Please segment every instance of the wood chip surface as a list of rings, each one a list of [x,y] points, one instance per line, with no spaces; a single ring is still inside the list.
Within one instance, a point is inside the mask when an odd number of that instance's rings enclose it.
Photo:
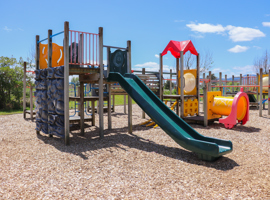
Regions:
[[[91,127],[89,123],[85,130],[85,135],[81,137],[78,125],[71,127],[71,146],[64,146],[64,139],[56,137],[51,138],[44,134],[36,135],[35,123],[28,119],[24,120],[22,114],[0,116],[0,199],[132,199],[270,199],[270,118],[267,114],[267,110],[263,110],[263,117],[259,117],[259,110],[250,110],[250,121],[244,126],[239,125],[229,130],[217,122],[207,127],[196,125],[190,125],[203,135],[229,140],[233,142],[233,152],[224,156],[214,162],[208,162],[198,159],[195,154],[184,149],[176,143],[160,128],[155,129],[139,126],[139,124],[147,120],[141,118],[142,111],[137,105],[133,105],[133,134],[128,134],[127,115],[123,113],[123,106],[116,106],[116,112],[112,113],[113,129],[107,131],[107,113],[104,118],[105,136],[101,141],[98,136],[99,132],[98,127]],[[96,115],[96,125],[100,124]]]

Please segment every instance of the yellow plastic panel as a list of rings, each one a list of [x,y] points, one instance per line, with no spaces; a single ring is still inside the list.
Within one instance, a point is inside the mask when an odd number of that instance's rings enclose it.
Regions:
[[[196,95],[197,93],[197,85],[196,81],[197,77],[197,69],[192,69],[190,70],[184,70],[185,87],[184,88],[184,95]],[[179,70],[178,76],[179,82],[179,86],[178,91],[179,89],[179,94],[181,93],[181,89],[180,91],[181,85],[180,76],[180,72]]]
[[[54,43],[52,43],[52,67],[64,66],[64,59],[63,46],[60,46]],[[40,69],[44,69],[47,68],[48,62],[48,44],[40,44]]]
[[[198,100],[196,99],[193,100],[189,99],[188,100],[184,102],[184,116],[187,117],[188,115],[193,116],[196,114],[198,115]]]
[[[213,111],[212,113],[212,105],[214,101],[214,97],[219,96],[221,96],[221,91],[209,91],[211,92],[207,92],[207,96],[208,110],[208,119],[220,118],[222,116],[217,114],[216,115]]]

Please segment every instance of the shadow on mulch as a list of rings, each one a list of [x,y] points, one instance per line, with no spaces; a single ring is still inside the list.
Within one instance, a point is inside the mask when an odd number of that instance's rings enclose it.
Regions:
[[[200,165],[224,171],[231,170],[235,167],[239,166],[235,161],[231,159],[226,157],[222,157],[213,162],[209,162],[200,160],[196,155],[196,154],[180,148],[170,147],[158,144],[150,140],[145,139],[134,134],[121,134],[129,132],[127,127],[110,130],[104,130],[104,138],[99,140],[99,128],[95,127],[91,127],[93,128],[90,132],[85,132],[84,137],[77,133],[71,133],[73,137],[71,138],[71,142],[70,146],[64,146],[64,139],[56,137],[51,138],[47,136],[40,135],[36,136],[45,143],[53,146],[60,151],[73,154],[79,156],[84,159],[88,159],[87,155],[84,153],[88,151],[95,153],[96,150],[103,149],[108,149],[108,151],[112,151],[112,147],[118,148],[124,151],[128,151],[130,147],[132,148],[151,153],[156,153],[168,157],[186,162],[191,164]],[[144,131],[148,129],[137,125],[133,126],[133,131]],[[127,149],[122,146],[127,146]]]
[[[206,127],[205,127],[201,125],[194,124],[190,124],[191,127],[196,128],[207,130],[213,129],[224,129],[234,131],[236,131],[250,133],[260,132],[261,130],[261,128],[254,127],[250,126],[241,125],[239,124],[235,126],[231,129],[226,129],[224,125],[225,124],[217,123],[212,123],[212,124]],[[223,130],[219,130],[221,131]]]

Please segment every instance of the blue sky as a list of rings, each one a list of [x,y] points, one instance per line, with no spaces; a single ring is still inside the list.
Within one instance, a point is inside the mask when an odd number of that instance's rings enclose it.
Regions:
[[[152,1],[142,0],[130,1],[126,0],[102,1],[79,1],[67,1],[50,0],[46,1],[32,0],[18,1],[11,0],[0,2],[0,56],[4,56],[27,59],[35,45],[35,35],[46,38],[48,29],[52,29],[54,34],[63,30],[64,21],[69,21],[70,29],[87,32],[98,33],[98,27],[104,27],[104,44],[106,45],[126,47],[126,41],[131,39],[132,47],[132,69],[138,69],[144,67],[148,70],[158,70],[159,62],[158,54],[162,52],[170,40],[182,41],[191,40],[199,53],[203,56],[207,51],[213,54],[214,67],[210,70],[217,75],[220,71],[229,76],[242,74],[253,73],[253,63],[255,58],[261,56],[267,49],[270,53],[270,0],[228,0],[224,1],[198,0],[189,1],[185,0]],[[175,60],[169,52],[164,58],[165,70],[175,69]],[[57,36],[53,41],[62,45],[62,36]]]

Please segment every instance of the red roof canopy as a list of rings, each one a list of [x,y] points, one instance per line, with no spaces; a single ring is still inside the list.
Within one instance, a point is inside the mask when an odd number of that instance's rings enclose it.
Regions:
[[[180,51],[183,51],[183,55],[184,54],[188,51],[195,55],[199,55],[198,54],[191,40],[181,41],[175,41],[171,40],[166,47],[162,53],[162,56],[166,55],[168,51],[170,51],[172,55],[176,58],[180,58]]]

